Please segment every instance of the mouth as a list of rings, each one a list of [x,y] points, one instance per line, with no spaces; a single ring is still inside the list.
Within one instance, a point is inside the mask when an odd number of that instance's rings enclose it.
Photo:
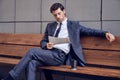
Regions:
[[[57,18],[57,21],[61,22],[62,20],[59,18]]]

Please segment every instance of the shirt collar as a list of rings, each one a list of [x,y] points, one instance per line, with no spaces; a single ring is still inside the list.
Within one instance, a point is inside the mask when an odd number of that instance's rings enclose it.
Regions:
[[[65,20],[61,22],[62,23],[63,24],[67,23],[67,17]],[[56,22],[59,24],[61,23],[60,22]]]

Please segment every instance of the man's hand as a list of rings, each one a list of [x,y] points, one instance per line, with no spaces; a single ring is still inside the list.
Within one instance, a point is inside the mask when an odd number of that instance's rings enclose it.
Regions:
[[[53,47],[53,43],[49,42],[48,44],[47,42],[47,49],[52,49]]]
[[[115,36],[114,35],[110,33],[106,33],[105,35],[107,39],[107,41],[108,39],[110,43],[114,41],[115,40]]]

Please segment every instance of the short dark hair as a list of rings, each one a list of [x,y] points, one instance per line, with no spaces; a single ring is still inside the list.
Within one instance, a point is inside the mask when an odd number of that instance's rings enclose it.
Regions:
[[[51,14],[53,10],[54,11],[58,9],[59,8],[63,11],[64,10],[64,6],[60,3],[54,3],[50,8],[50,10]]]

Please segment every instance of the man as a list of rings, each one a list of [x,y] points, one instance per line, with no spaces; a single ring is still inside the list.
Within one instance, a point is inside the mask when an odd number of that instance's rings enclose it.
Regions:
[[[67,19],[64,7],[62,4],[58,3],[55,3],[51,6],[50,11],[56,20],[56,22],[49,23],[46,28],[46,30],[43,38],[40,43],[42,49],[34,48],[30,49],[17,65],[10,71],[8,76],[4,79],[2,80],[17,80],[21,72],[26,68],[27,80],[36,80],[35,76],[36,70],[38,66],[48,66],[55,65],[55,66],[63,64],[65,61],[65,59],[67,63],[65,64],[69,64],[69,63],[72,58],[77,60],[78,61],[78,65],[83,66],[85,66],[85,61],[82,52],[82,48],[80,42],[80,37],[83,36],[94,36],[101,37],[105,38],[105,37],[111,42],[115,40],[115,37],[111,33],[104,31],[97,30],[84,27],[79,24],[79,22],[75,21],[71,21]],[[69,38],[70,42],[71,43],[66,43],[56,44],[49,42],[48,36],[52,36],[62,38]],[[50,74],[46,73],[45,72],[46,78],[48,80],[52,80],[52,76]],[[66,57],[68,55],[70,56],[68,56],[66,60]]]

